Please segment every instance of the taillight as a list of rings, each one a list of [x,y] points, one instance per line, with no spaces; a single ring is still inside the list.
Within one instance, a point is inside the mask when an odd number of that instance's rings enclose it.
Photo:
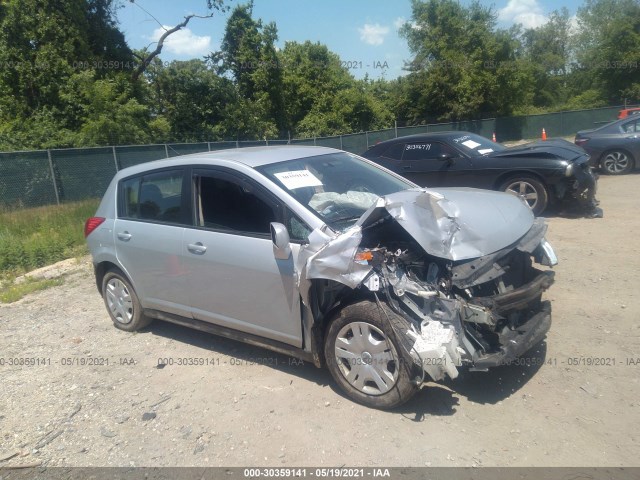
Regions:
[[[589,138],[576,138],[574,141],[574,142],[577,146],[581,146],[585,144],[589,141]]]
[[[93,232],[97,227],[103,223],[106,219],[102,217],[92,217],[88,219],[87,219],[85,223],[84,230],[84,236],[85,238]]]

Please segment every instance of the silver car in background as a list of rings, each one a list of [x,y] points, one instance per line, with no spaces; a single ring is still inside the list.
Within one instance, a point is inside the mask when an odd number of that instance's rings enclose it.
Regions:
[[[85,234],[93,259],[97,284],[115,327],[128,331],[142,329],[153,319],[161,319],[285,353],[328,368],[336,382],[351,399],[375,408],[392,408],[408,400],[426,380],[455,379],[462,368],[482,370],[512,361],[542,341],[551,324],[550,303],[541,299],[543,291],[553,283],[553,272],[532,265],[552,266],[557,260],[545,237],[546,227],[519,198],[505,193],[465,188],[423,189],[361,157],[330,148],[285,146],[252,148],[197,154],[147,163],[122,170],[113,179],[94,217],[86,221]]]

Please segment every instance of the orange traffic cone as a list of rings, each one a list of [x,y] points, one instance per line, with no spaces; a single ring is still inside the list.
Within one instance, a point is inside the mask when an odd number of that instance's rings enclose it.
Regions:
[[[496,139],[496,135],[494,131],[492,138],[492,141],[494,142],[498,141]]]
[[[541,137],[543,141],[546,140],[547,140],[547,135],[545,130],[543,127],[542,132],[542,137]]]

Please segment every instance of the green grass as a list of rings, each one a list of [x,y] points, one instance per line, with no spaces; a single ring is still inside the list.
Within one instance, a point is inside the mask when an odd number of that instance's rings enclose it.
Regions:
[[[82,255],[87,252],[83,231],[84,221],[95,214],[99,200],[92,199],[58,206],[49,206],[0,212],[0,275],[6,278],[65,259]]]
[[[33,292],[46,289],[51,287],[58,286],[63,284],[63,278],[56,278],[54,279],[47,279],[35,280],[31,279],[19,284],[13,284],[9,286],[0,288],[0,303],[11,303],[21,299],[26,295]]]

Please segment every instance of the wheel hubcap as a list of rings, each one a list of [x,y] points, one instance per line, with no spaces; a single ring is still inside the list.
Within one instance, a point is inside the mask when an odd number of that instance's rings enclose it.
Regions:
[[[127,324],[131,322],[133,318],[133,303],[129,292],[125,284],[117,278],[113,278],[107,283],[106,294],[107,304],[110,312],[113,318],[120,323]]]
[[[512,194],[520,198],[525,201],[530,208],[533,209],[537,206],[538,202],[538,195],[535,187],[531,184],[525,181],[519,181],[511,183],[507,187],[505,192]]]
[[[343,327],[339,332],[336,339],[335,350],[336,361],[342,374],[349,384],[358,390],[369,395],[380,395],[386,393],[396,384],[398,377],[398,355],[392,344],[381,330],[370,324],[363,322],[353,322]]]
[[[616,174],[621,172],[628,168],[629,162],[627,155],[622,152],[610,152],[605,158],[603,162],[603,166],[607,172]]]

